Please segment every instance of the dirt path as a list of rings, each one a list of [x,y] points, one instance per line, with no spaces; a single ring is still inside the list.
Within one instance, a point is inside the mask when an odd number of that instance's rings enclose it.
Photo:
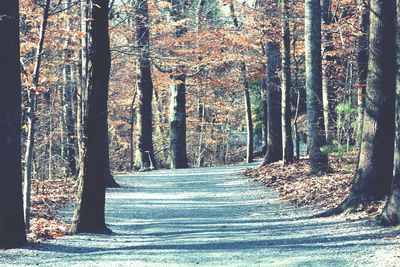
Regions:
[[[108,226],[115,232],[112,236],[98,235],[81,235],[69,236],[41,244],[27,246],[21,249],[0,251],[0,266],[23,266],[28,265],[51,266],[394,266],[400,259],[400,243],[388,237],[394,234],[391,230],[378,227],[367,221],[348,222],[341,218],[317,219],[307,219],[309,212],[304,209],[299,209],[279,199],[276,194],[269,189],[249,181],[236,172],[244,166],[235,166],[220,168],[206,168],[171,171],[158,171],[130,176],[118,176],[117,180],[124,188],[110,190],[107,195],[106,213]]]

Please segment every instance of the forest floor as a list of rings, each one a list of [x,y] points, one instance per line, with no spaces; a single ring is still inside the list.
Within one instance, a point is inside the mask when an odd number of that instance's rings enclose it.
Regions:
[[[69,233],[69,225],[60,216],[59,211],[64,208],[75,199],[77,190],[76,181],[71,178],[66,179],[36,180],[32,180],[31,206],[31,213],[30,230],[27,236],[29,242],[38,242],[63,236]]]
[[[70,235],[29,245],[19,249],[0,251],[0,266],[24,266],[28,265],[51,266],[396,266],[400,256],[399,242],[393,238],[397,233],[394,229],[379,227],[370,220],[349,220],[340,216],[329,218],[310,218],[313,212],[308,208],[301,208],[281,199],[276,191],[241,175],[244,165],[237,166],[175,170],[162,170],[131,175],[120,175],[115,177],[122,187],[108,190],[106,202],[106,222],[114,234],[110,235],[84,234]],[[66,218],[70,218],[72,209],[68,207],[60,213]]]
[[[330,172],[326,173],[309,174],[309,160],[305,157],[287,166],[283,166],[282,162],[272,163],[266,166],[254,168],[249,168],[244,171],[244,174],[252,179],[276,190],[282,199],[286,200],[300,207],[307,207],[318,212],[336,207],[342,202],[349,193],[355,173],[357,156],[354,152],[344,156],[330,155]],[[374,218],[380,214],[385,202],[386,201],[379,201],[366,206],[360,206],[357,211],[352,217],[363,218]]]

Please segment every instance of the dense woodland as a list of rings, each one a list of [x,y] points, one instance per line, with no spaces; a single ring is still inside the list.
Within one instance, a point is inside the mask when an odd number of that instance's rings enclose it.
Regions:
[[[18,247],[26,243],[26,234],[30,229],[30,200],[32,181],[73,178],[78,188],[77,202],[72,222],[72,232],[92,232],[109,233],[104,216],[105,188],[118,186],[111,174],[118,172],[149,171],[159,168],[182,168],[231,164],[245,161],[249,163],[261,156],[263,165],[280,161],[286,166],[306,155],[310,159],[309,173],[330,172],[329,154],[359,152],[357,168],[349,196],[337,207],[318,215],[327,216],[357,209],[358,205],[388,198],[379,220],[382,225],[398,225],[400,221],[400,77],[398,65],[400,61],[400,1],[392,0],[307,0],[303,1],[275,0],[235,1],[231,0],[2,0],[0,7],[0,220],[0,248]]]

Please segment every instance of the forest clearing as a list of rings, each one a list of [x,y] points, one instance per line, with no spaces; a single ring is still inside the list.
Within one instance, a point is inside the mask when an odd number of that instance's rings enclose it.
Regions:
[[[400,0],[242,0],[2,0],[0,7],[0,199],[0,265],[89,266],[94,265],[139,266],[396,266],[399,258],[400,188]]]

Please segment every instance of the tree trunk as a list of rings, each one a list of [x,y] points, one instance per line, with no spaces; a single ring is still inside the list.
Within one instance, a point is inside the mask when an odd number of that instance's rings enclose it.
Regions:
[[[366,204],[372,201],[383,199],[389,192],[393,174],[395,118],[396,59],[396,0],[383,1],[377,0],[370,0],[370,6],[371,10],[370,15],[369,52],[368,75],[366,89],[366,105],[364,114],[362,139],[358,165],[354,181],[349,196],[336,209],[330,210],[322,214],[323,216],[337,214],[347,210],[353,210],[357,208],[359,204]],[[390,209],[391,201],[389,201],[386,212]]]
[[[322,17],[322,21],[324,26],[323,37],[323,59],[322,82],[322,96],[323,108],[324,122],[325,134],[327,143],[331,143],[332,139],[332,133],[334,126],[335,110],[334,99],[335,101],[334,89],[331,82],[331,77],[333,66],[332,66],[334,58],[331,54],[334,49],[332,31],[328,28],[332,22],[332,18],[331,5],[332,0],[321,0]]]
[[[89,85],[87,88],[87,94],[88,98],[87,107],[83,115],[83,137],[81,147],[82,147],[79,178],[79,188],[76,208],[74,212],[72,227],[72,232],[110,232],[105,224],[104,205],[105,207],[105,184],[104,175],[107,171],[108,151],[104,144],[106,137],[104,133],[107,133],[107,109],[108,87],[111,62],[111,58],[108,28],[108,8],[109,0],[93,0],[90,8],[92,15],[89,32],[91,40],[89,47],[91,51],[89,61],[90,66],[88,74],[89,80]]]
[[[322,71],[321,48],[321,8],[319,0],[305,0],[305,52],[307,104],[308,145],[310,160],[310,172],[313,173],[321,171],[326,171],[328,168],[328,154],[321,152],[321,148],[326,145],[326,140],[324,128],[324,124],[323,109],[321,101],[322,97]]]
[[[281,114],[282,118],[282,139],[283,163],[286,164],[292,162],[294,156],[292,135],[291,118],[292,120],[291,107],[290,95],[291,89],[291,71],[290,42],[290,31],[288,19],[289,11],[289,4],[288,0],[282,0],[282,17],[283,21],[282,34],[282,79],[281,84],[282,98],[281,100],[282,110]]]
[[[254,152],[254,138],[253,125],[252,116],[251,101],[249,84],[247,74],[247,68],[246,64],[242,61],[242,73],[244,81],[244,99],[246,115],[247,142],[246,151],[246,162],[249,163],[253,162]]]
[[[150,56],[149,29],[148,4],[147,0],[136,1],[135,7],[136,13],[135,19],[136,27],[136,39],[137,45],[140,50],[140,57],[138,61],[138,93],[139,97],[138,110],[138,121],[137,125],[139,134],[138,143],[138,149],[140,156],[140,167],[142,171],[148,170],[156,167],[156,164],[154,154],[153,140],[152,136],[153,132],[152,119],[152,106],[153,86],[151,74]]]
[[[26,241],[23,212],[21,180],[21,92],[20,69],[19,30],[19,1],[7,0],[0,5],[0,42],[0,130],[0,160],[2,168],[0,174],[0,249],[7,248],[12,248],[22,246]]]
[[[393,179],[390,193],[388,199],[381,215],[379,219],[381,224],[386,225],[400,225],[400,68],[397,68],[396,100],[395,105],[395,136],[394,159],[394,164]],[[400,0],[397,0],[397,66],[400,66],[400,15]],[[394,0],[389,2],[395,2]]]
[[[170,90],[171,94],[170,99],[170,139],[171,161],[171,169],[188,168],[186,145],[186,90],[185,75],[182,74],[177,76],[173,76],[174,85],[173,83]]]
[[[49,14],[50,4],[51,0],[47,0],[44,9],[42,21],[40,29],[40,39],[37,45],[36,54],[36,62],[34,67],[33,80],[33,87],[28,92],[28,107],[26,115],[27,119],[28,132],[26,142],[26,149],[24,163],[24,214],[26,229],[29,230],[30,226],[30,210],[31,202],[30,198],[31,190],[32,168],[32,162],[34,145],[35,131],[35,126],[37,119],[35,112],[36,106],[36,87],[39,85],[40,71],[42,59],[44,43],[46,32]]]
[[[368,38],[369,16],[369,8],[365,5],[363,0],[359,0],[359,7],[362,11],[361,10],[360,23],[361,35],[357,38],[358,52],[357,59],[358,71],[357,94],[357,125],[356,136],[357,144],[360,145],[361,141],[362,132],[363,116],[365,108],[365,91],[368,69]]]
[[[182,73],[171,75],[173,83],[170,87],[171,96],[170,97],[170,145],[171,167],[172,169],[185,168],[189,167],[188,163],[186,145],[186,76]],[[171,15],[174,22],[178,22],[185,18],[185,8],[184,1],[180,0],[172,0]],[[188,29],[182,26],[177,26],[175,29],[175,38],[181,38]],[[179,68],[175,72],[180,72]]]
[[[279,46],[273,42],[268,42],[265,49],[266,49],[265,53],[267,57],[267,71],[266,69],[267,79],[264,87],[267,103],[267,118],[265,118],[267,125],[267,142],[266,153],[262,165],[264,165],[281,160],[283,155],[282,146],[282,139],[281,100],[280,83],[278,74],[278,70],[281,62],[279,53]]]
[[[66,140],[66,144],[63,144],[64,147],[62,155],[67,162],[67,175],[74,177],[77,171],[76,165],[75,152],[75,123],[73,115],[73,89],[74,87],[72,79],[72,71],[70,59],[73,52],[70,48],[70,42],[69,38],[65,38],[64,43],[65,47],[66,47],[64,55],[64,66],[63,71],[64,85],[62,94],[63,110],[63,123],[65,132]],[[68,11],[69,16],[71,13],[70,9],[72,4],[72,0],[68,0],[66,7]],[[66,31],[71,31],[71,21],[67,19],[66,27]]]

